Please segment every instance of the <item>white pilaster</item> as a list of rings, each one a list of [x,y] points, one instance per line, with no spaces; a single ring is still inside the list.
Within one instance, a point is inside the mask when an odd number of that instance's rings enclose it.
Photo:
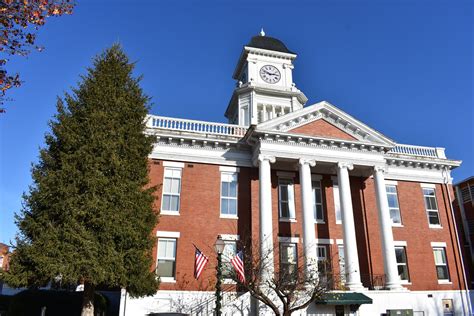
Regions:
[[[271,172],[270,163],[275,163],[275,157],[272,156],[258,155],[259,169],[259,195],[260,217],[260,251],[262,268],[262,280],[270,280],[274,274],[273,236],[272,217],[271,180]]]
[[[337,163],[337,171],[340,199],[343,231],[344,245],[346,281],[346,286],[351,290],[359,290],[363,289],[361,281],[356,238],[352,203],[349,177],[348,170],[353,170],[353,165],[345,163]]]
[[[386,288],[393,290],[399,290],[403,288],[401,285],[397,267],[393,238],[391,222],[384,177],[384,168],[377,166],[374,169],[374,176],[376,196],[378,211],[379,223],[382,245],[382,254],[384,262],[384,269],[386,277]]]
[[[314,224],[312,188],[311,173],[310,167],[316,166],[316,162],[313,160],[299,159],[299,170],[301,189],[302,208],[303,218],[303,242],[305,266],[305,272],[307,276],[311,277],[313,273],[317,273],[317,258],[315,238],[315,229]]]

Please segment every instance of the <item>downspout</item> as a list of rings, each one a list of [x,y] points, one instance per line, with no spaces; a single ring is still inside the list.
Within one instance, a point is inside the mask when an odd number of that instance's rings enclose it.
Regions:
[[[448,185],[449,181],[449,172],[446,166],[444,169],[444,174],[443,179],[448,198],[449,203],[449,207],[451,211],[452,221],[454,228],[456,242],[459,254],[462,271],[464,282],[465,290],[466,298],[467,296],[468,314],[466,315],[472,315],[472,307],[469,292],[469,287],[467,281],[464,264],[462,254],[462,250],[460,245],[458,232],[457,227],[455,221],[455,216],[452,204],[452,200],[450,194]],[[461,294],[461,298],[463,295],[462,290],[460,290]]]

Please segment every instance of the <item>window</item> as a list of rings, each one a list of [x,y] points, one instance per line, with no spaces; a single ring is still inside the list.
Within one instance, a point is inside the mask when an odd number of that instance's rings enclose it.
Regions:
[[[401,219],[399,206],[397,192],[397,187],[394,185],[386,185],[386,191],[388,202],[389,209],[390,213],[390,217],[392,221],[393,224],[401,224]]]
[[[323,273],[327,272],[328,268],[327,251],[327,250],[326,246],[317,246],[317,261],[318,271],[319,273]]]
[[[287,278],[296,275],[298,270],[297,265],[297,245],[294,243],[280,243],[280,277]]]
[[[227,279],[231,279],[234,273],[234,269],[231,263],[231,259],[236,255],[236,241],[224,240],[225,245],[224,250],[222,254],[222,274],[223,278]]]
[[[470,192],[470,188],[471,187],[467,186],[463,188],[461,188],[462,203],[466,203],[472,200],[471,199],[472,192]],[[472,190],[472,185],[471,188]]]
[[[409,282],[409,276],[407,259],[406,252],[406,248],[403,246],[396,246],[395,249],[395,253],[398,271],[398,274],[400,278],[400,280]]]
[[[295,218],[294,193],[294,188],[293,181],[289,179],[279,179],[279,202],[280,218],[293,219]]]
[[[313,204],[313,208],[314,220],[317,222],[324,222],[323,206],[322,201],[322,196],[321,181],[312,181],[312,188]]]
[[[181,168],[165,168],[164,175],[164,181],[162,202],[162,206],[161,210],[167,212],[165,211],[174,212],[179,212],[180,202],[181,178]]]
[[[440,221],[439,217],[437,204],[436,200],[435,189],[431,188],[422,188],[424,197],[425,205],[429,222],[429,226],[430,225],[440,226]]]
[[[340,275],[340,280],[342,284],[345,284],[346,280],[345,261],[344,247],[343,245],[339,245],[338,248],[339,265]]]
[[[157,270],[157,275],[162,278],[175,279],[176,271],[176,246],[177,240],[173,238],[158,238],[158,247]]]
[[[340,200],[338,183],[336,179],[333,179],[333,193],[335,210],[336,224],[341,224],[342,222],[342,217],[340,204]]]
[[[446,257],[446,252],[444,247],[435,247],[437,248],[433,248],[434,257],[438,280],[443,281],[449,281],[449,272]]]
[[[237,189],[238,173],[221,173],[221,216],[226,216],[237,217]]]
[[[3,265],[4,257],[0,255],[0,270],[3,269]]]

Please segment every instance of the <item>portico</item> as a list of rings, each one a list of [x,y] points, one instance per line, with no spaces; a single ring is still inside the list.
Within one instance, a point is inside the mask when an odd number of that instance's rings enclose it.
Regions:
[[[313,205],[313,198],[312,176],[315,172],[316,166],[326,174],[336,174],[339,188],[339,196],[341,212],[345,263],[345,271],[341,272],[345,274],[345,285],[349,290],[356,291],[365,290],[361,278],[360,268],[351,192],[350,173],[354,173],[374,178],[382,246],[381,252],[384,258],[384,271],[386,279],[386,290],[397,290],[404,289],[401,285],[397,269],[397,264],[395,256],[392,230],[384,182],[384,171],[385,161],[382,154],[390,148],[375,144],[361,146],[359,140],[339,147],[336,140],[316,139],[311,140],[315,147],[310,149],[305,136],[296,139],[294,143],[282,142],[277,141],[281,136],[255,132],[260,136],[254,145],[254,164],[259,166],[260,228],[260,253],[271,254],[265,258],[266,266],[265,274],[268,278],[274,273],[273,254],[273,238],[269,238],[275,230],[272,219],[271,171],[276,162],[288,166],[299,173],[301,192],[300,197],[295,195],[295,199],[301,198],[301,214],[302,235],[304,266],[304,271],[309,274],[317,273],[317,245]],[[351,160],[347,159],[347,151],[351,151]],[[358,154],[360,159],[354,159]]]

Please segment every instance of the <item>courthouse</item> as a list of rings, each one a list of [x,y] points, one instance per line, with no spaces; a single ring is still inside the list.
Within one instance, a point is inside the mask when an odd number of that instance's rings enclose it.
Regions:
[[[358,293],[348,300],[312,304],[300,315],[395,315],[395,310],[404,310],[405,315],[467,315],[471,308],[466,276],[464,270],[452,208],[453,193],[451,171],[460,165],[460,161],[447,158],[444,148],[402,144],[363,123],[364,118],[356,118],[327,101],[311,103],[293,81],[294,61],[298,56],[281,41],[262,32],[244,45],[232,76],[236,83],[229,102],[220,108],[229,123],[222,123],[149,115],[146,132],[155,135],[157,139],[149,159],[150,184],[157,186],[155,209],[161,214],[155,232],[157,243],[154,254],[157,274],[161,280],[160,289],[154,296],[138,299],[122,296],[122,307],[126,315],[144,315],[160,312],[179,312],[205,316],[213,313],[216,255],[212,247],[219,235],[224,241],[224,295],[222,312],[226,315],[249,315],[257,313],[248,293],[239,292],[239,288],[226,274],[231,273],[229,261],[239,250],[241,241],[246,240],[258,245],[260,253],[266,253],[273,266],[268,273],[281,269],[303,269],[311,261],[328,263],[320,266],[341,277],[328,290],[338,293]],[[194,278],[195,245],[210,259],[198,281]]]

